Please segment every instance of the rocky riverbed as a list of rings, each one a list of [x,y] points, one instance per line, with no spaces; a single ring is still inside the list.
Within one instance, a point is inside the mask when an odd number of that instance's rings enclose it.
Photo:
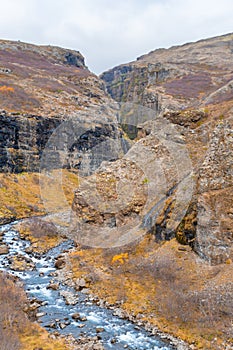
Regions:
[[[66,337],[75,349],[156,349],[161,349],[165,350],[174,349],[187,349],[186,345],[172,338],[168,339],[165,334],[155,335],[158,331],[147,326],[148,330],[140,321],[123,313],[119,307],[111,305],[107,305],[96,297],[90,295],[82,280],[80,280],[78,285],[74,286],[71,280],[63,271],[63,258],[65,253],[74,247],[72,240],[66,240],[58,246],[50,250],[45,254],[39,254],[31,251],[29,241],[20,238],[18,231],[14,227],[14,223],[0,226],[0,269],[18,277],[24,282],[24,287],[30,300],[29,304],[27,308],[27,312],[35,316],[36,320],[51,333],[51,337]]]

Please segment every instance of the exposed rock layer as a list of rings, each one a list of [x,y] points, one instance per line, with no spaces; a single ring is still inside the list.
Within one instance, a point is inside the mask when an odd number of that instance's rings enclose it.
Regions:
[[[137,61],[118,66],[102,74],[101,77],[106,83],[107,89],[113,98],[119,101],[134,101],[158,111],[172,110],[175,111],[186,108],[195,108],[212,104],[216,105],[229,102],[232,107],[232,84],[233,76],[232,72],[233,66],[232,60],[233,54],[233,34],[229,34],[223,36],[199,41],[195,43],[190,43],[180,46],[175,46],[168,49],[158,49],[138,58]]]
[[[232,236],[233,228],[232,216],[233,200],[233,187],[232,128],[233,100],[232,81],[233,34],[226,35],[170,48],[156,50],[139,58],[134,62],[116,67],[102,74],[101,78],[105,81],[108,92],[118,101],[130,101],[150,108],[155,111],[155,117],[159,116],[177,125],[180,133],[183,137],[193,165],[194,175],[194,182],[197,188],[194,192],[186,215],[175,232],[177,238],[180,242],[191,244],[199,255],[212,263],[221,263],[233,258],[233,240]],[[165,203],[160,215],[156,222],[153,230],[156,236],[162,238],[167,237],[169,217],[174,210],[173,205],[175,199],[170,196],[170,200]],[[149,134],[155,129],[153,119],[138,126],[138,137],[144,137]]]
[[[50,46],[39,46],[18,42],[2,41],[0,43],[0,148],[1,153],[0,162],[0,171],[20,172],[25,171],[39,171],[43,149],[47,148],[43,162],[52,167],[58,168],[62,166],[76,170],[80,169],[88,174],[96,168],[102,160],[101,155],[96,159],[93,149],[102,147],[102,154],[106,154],[105,149],[111,149],[111,139],[120,138],[115,113],[116,105],[105,93],[102,81],[89,71],[85,66],[83,56],[78,52]],[[110,157],[115,160],[118,156],[118,150],[114,149]],[[82,165],[83,158],[86,163],[83,170]],[[52,139],[47,143],[52,134]]]

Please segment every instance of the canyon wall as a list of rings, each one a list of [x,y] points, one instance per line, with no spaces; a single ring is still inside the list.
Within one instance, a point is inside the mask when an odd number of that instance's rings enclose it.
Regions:
[[[232,72],[233,42],[233,34],[222,36],[174,47],[167,49],[159,49],[141,57],[134,62],[116,67],[102,74],[101,78],[105,81],[106,87],[113,98],[122,103],[129,102],[144,106],[154,111],[154,119],[141,123],[138,127],[137,139],[142,138],[132,147],[137,148],[142,140],[146,141],[152,135],[156,135],[157,122],[162,119],[171,123],[182,137],[188,152],[187,162],[191,161],[192,167],[193,185],[192,196],[189,200],[187,211],[179,225],[171,227],[171,219],[176,209],[174,194],[176,191],[175,187],[179,182],[176,173],[173,181],[167,189],[167,196],[163,204],[160,209],[160,215],[157,211],[150,228],[157,239],[164,240],[176,236],[179,242],[191,245],[194,250],[203,258],[214,264],[233,260],[233,224],[232,220],[233,200],[232,196],[233,190],[232,122],[233,112],[233,76]],[[180,162],[179,157],[174,155],[176,170],[184,167],[185,159]],[[155,156],[158,161],[162,154]],[[184,196],[185,192],[180,192],[180,196]],[[144,163],[147,163],[145,154]],[[171,172],[166,164],[167,171]],[[171,153],[168,146],[167,150]]]

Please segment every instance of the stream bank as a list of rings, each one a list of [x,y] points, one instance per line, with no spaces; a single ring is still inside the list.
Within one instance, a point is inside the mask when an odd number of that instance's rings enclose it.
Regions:
[[[7,249],[0,257],[0,268],[5,271],[22,279],[24,283],[24,287],[30,300],[31,307],[35,312],[37,318],[40,323],[44,327],[55,336],[61,335],[70,337],[72,335],[76,340],[76,350],[81,342],[83,350],[85,343],[91,345],[90,349],[139,349],[143,350],[150,349],[158,350],[185,349],[185,345],[178,342],[175,346],[174,341],[165,339],[165,335],[156,336],[143,328],[143,324],[136,324],[126,318],[125,314],[121,313],[120,309],[112,306],[108,310],[103,303],[99,300],[87,295],[85,290],[77,292],[71,284],[69,279],[65,282],[55,266],[57,261],[61,260],[62,255],[74,248],[72,240],[66,240],[56,247],[43,254],[31,252],[30,247],[30,242],[20,238],[19,233],[14,228],[14,223],[1,226],[0,230],[2,234],[2,241]],[[21,262],[18,266],[15,261]]]

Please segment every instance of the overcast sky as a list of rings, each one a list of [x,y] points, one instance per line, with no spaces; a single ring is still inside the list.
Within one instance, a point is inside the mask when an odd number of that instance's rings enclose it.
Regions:
[[[37,44],[50,44],[79,50],[85,57],[87,66],[97,74],[116,65],[134,60],[141,55],[159,47],[166,47],[226,33],[233,32],[233,0],[0,0],[0,38],[25,41]]]

